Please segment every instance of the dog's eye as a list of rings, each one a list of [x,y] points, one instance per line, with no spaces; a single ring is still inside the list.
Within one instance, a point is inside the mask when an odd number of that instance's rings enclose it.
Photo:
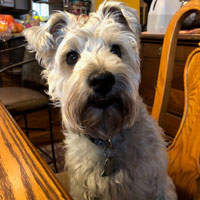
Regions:
[[[118,45],[114,45],[111,47],[111,51],[114,55],[115,54],[119,57],[121,58],[121,51],[119,46]]]
[[[66,61],[68,65],[72,66],[75,65],[78,60],[80,56],[78,53],[79,52],[74,51],[70,51],[67,55],[66,57]]]

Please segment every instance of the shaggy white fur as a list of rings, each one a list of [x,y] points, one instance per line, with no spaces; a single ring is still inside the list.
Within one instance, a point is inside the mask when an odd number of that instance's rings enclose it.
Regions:
[[[140,79],[139,39],[140,29],[136,11],[117,1],[105,1],[96,12],[87,17],[80,16],[79,18],[69,13],[60,12],[52,15],[45,27],[35,27],[25,30],[24,34],[29,44],[29,49],[36,51],[36,57],[45,68],[43,74],[49,85],[49,94],[56,105],[61,107],[66,149],[66,168],[70,180],[70,193],[75,200],[177,200],[173,183],[167,174],[167,154],[165,144],[162,137],[162,131],[146,110],[138,91]],[[108,161],[110,173],[106,170],[105,161],[111,158],[116,162]]]

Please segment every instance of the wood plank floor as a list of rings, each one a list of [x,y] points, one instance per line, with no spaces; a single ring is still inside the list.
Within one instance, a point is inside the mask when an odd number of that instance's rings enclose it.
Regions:
[[[28,123],[28,127],[35,128],[42,128],[47,129],[49,128],[49,124],[48,113],[47,109],[45,110],[44,110],[28,114],[27,117]],[[53,106],[51,110],[52,112],[52,124],[53,128],[54,142],[59,142],[63,140],[64,138],[63,133],[62,135],[61,119],[60,112],[59,108],[55,108]],[[32,143],[37,145],[46,144],[50,143],[50,136],[49,131],[39,131],[33,130],[35,131],[29,130],[29,137]],[[18,117],[14,117],[16,121],[22,129],[24,126],[24,120],[23,116],[16,116]]]

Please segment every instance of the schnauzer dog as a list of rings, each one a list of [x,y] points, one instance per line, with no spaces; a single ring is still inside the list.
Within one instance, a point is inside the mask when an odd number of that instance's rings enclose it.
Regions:
[[[46,79],[49,87],[48,92],[55,104],[61,108],[66,150],[65,158],[66,168],[69,178],[69,191],[74,200],[177,200],[173,183],[167,174],[167,155],[165,143],[162,137],[163,132],[149,114],[139,94],[138,90],[140,79],[139,41],[140,27],[136,11],[120,2],[114,1],[106,1],[100,5],[96,13],[91,13],[88,17],[78,16],[65,12],[59,12],[52,15],[45,26],[28,28],[24,33],[31,50],[36,51],[36,58],[44,68],[43,75]]]

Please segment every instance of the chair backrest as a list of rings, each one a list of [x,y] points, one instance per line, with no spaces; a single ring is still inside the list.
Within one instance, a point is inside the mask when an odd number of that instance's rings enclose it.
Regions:
[[[175,183],[179,199],[184,200],[190,200],[194,199],[195,194],[197,191],[197,182],[200,177],[200,48],[196,48],[189,56],[185,66],[184,73],[184,94],[185,100],[184,111],[182,119],[181,124],[174,140],[168,151],[169,155],[169,174]],[[200,192],[199,195],[198,199],[200,199]]]
[[[184,74],[184,92],[185,100],[184,111],[180,127],[172,144],[169,148],[169,164],[168,171],[175,184],[178,194],[179,200],[191,200],[195,198],[195,200],[200,199],[200,193],[197,193],[198,189],[200,186],[200,48],[196,48],[190,55],[186,63]],[[164,41],[157,84],[152,113],[153,118],[157,120],[162,127],[167,108],[170,91],[173,72],[175,55],[178,33],[183,22],[187,16],[196,11],[200,12],[200,0],[191,0],[176,13],[171,20],[166,33]]]
[[[6,86],[14,86],[18,85],[22,87],[27,87],[29,88],[38,90],[42,92],[47,88],[46,83],[44,79],[42,79],[41,72],[42,72],[42,68],[38,63],[35,58],[35,53],[31,53],[26,50],[25,47],[26,42],[25,42],[23,37],[17,37],[9,40],[5,43],[6,42],[0,42],[0,44],[8,43],[8,46],[4,45],[5,49],[0,50],[0,58],[2,57],[3,58],[2,62],[0,59],[0,85],[2,87],[4,80],[5,79],[7,82]],[[6,73],[5,77],[6,78],[2,78],[1,74],[2,72]]]
[[[29,87],[29,88],[38,90],[42,92],[46,89],[46,83],[44,79],[42,77],[41,73],[43,69],[38,63],[36,59],[35,61],[27,63],[22,65],[22,78],[23,84],[25,87]],[[28,52],[26,49],[24,52],[24,61],[29,60],[35,59],[35,53]]]

